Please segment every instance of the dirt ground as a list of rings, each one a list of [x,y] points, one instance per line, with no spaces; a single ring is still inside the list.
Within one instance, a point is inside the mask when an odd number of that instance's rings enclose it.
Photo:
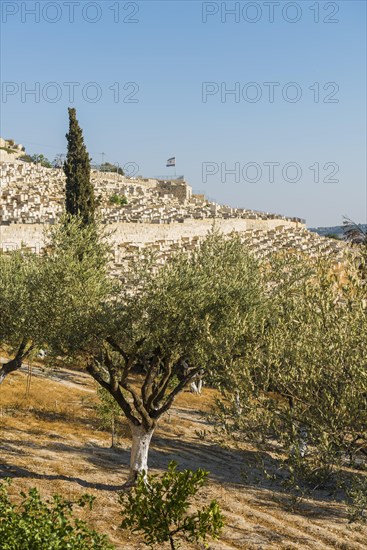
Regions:
[[[121,518],[117,495],[127,477],[130,442],[126,424],[122,421],[119,429],[118,448],[110,449],[110,435],[101,429],[93,405],[96,401],[95,384],[89,376],[81,372],[63,369],[50,372],[33,366],[31,380],[26,370],[10,375],[0,388],[0,476],[13,478],[11,493],[16,494],[31,487],[37,487],[45,497],[57,491],[69,498],[74,498],[86,492],[97,497],[93,510],[86,519],[99,531],[107,534],[119,550],[138,550],[147,548],[139,537],[118,529]],[[226,449],[211,441],[210,428],[201,414],[208,409],[213,398],[213,390],[205,389],[202,396],[195,396],[187,392],[180,396],[170,414],[163,418],[153,438],[149,461],[151,471],[159,472],[165,469],[170,460],[175,459],[181,468],[204,468],[210,472],[210,483],[200,494],[204,503],[214,498],[218,500],[225,516],[226,526],[220,540],[209,545],[212,550],[249,549],[329,549],[358,550],[367,549],[367,527],[348,523],[345,506],[332,500],[330,495],[321,493],[315,498],[296,503],[271,476],[279,467],[275,457],[267,453],[260,453],[248,446],[241,449]],[[265,463],[270,479],[264,479],[260,466],[261,460]],[[183,549],[195,548],[185,543]]]

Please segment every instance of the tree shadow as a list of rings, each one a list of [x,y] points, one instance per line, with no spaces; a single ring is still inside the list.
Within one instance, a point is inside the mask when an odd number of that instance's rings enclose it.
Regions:
[[[42,474],[34,472],[23,467],[16,466],[12,466],[5,464],[0,464],[0,478],[29,478],[39,480],[55,481],[53,480],[73,482],[76,483],[85,488],[91,488],[103,491],[118,491],[123,489],[123,485],[108,484],[102,483],[96,483],[87,481],[78,477],[68,476],[61,474]]]
[[[259,451],[246,451],[234,449],[224,449],[217,444],[185,441],[156,436],[153,440],[149,455],[149,468],[165,471],[170,461],[175,460],[181,469],[195,469],[199,467],[209,471],[209,478],[220,484],[225,484],[226,488],[234,491],[244,488],[255,490],[259,506],[265,506],[270,509],[281,508],[288,512],[307,513],[307,516],[316,518],[337,517],[345,517],[343,511],[335,509],[335,505],[342,498],[330,498],[330,494],[326,491],[319,490],[308,499],[295,505],[295,494],[281,486],[281,471],[279,461],[266,452],[262,452],[259,462]],[[76,483],[84,488],[92,488],[104,491],[116,491],[123,490],[123,484],[126,480],[130,456],[130,448],[107,448],[93,442],[77,447],[58,441],[49,441],[46,447],[35,442],[2,440],[2,448],[12,456],[28,454],[21,450],[21,446],[34,450],[41,449],[56,453],[73,455],[84,458],[87,462],[113,476],[126,476],[120,483],[114,484],[103,483],[63,474],[40,474],[24,467],[14,466],[3,462],[0,466],[0,477],[27,478],[52,481],[56,480]],[[277,472],[277,480],[267,479],[259,463],[265,465],[266,469]],[[72,465],[72,457],[68,462]],[[266,490],[265,496],[261,491]],[[244,474],[246,464],[246,476]]]
[[[39,408],[34,407],[31,412],[34,417],[40,420],[50,422],[72,422],[86,427],[94,430],[99,428],[100,424],[97,418],[93,419],[89,417],[81,416],[67,410],[63,411],[56,411],[46,410]]]

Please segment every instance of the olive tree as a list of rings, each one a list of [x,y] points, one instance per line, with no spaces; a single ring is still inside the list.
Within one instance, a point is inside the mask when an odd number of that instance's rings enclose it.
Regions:
[[[288,257],[279,261],[275,259],[268,274],[268,312],[264,328],[255,348],[247,349],[247,356],[239,361],[227,388],[226,399],[220,404],[218,416],[232,434],[260,441],[280,441],[289,453],[290,458],[301,474],[318,483],[347,457],[367,454],[367,360],[366,351],[367,331],[366,288],[353,265],[346,262],[342,273],[337,273],[332,263],[326,260],[315,260]],[[236,393],[230,390],[231,386],[237,388]]]
[[[36,258],[31,254],[16,251],[9,253],[0,253],[0,344],[12,357],[0,367],[0,385],[8,375],[21,367],[23,362],[29,355],[42,341],[37,321],[33,314],[34,297],[34,290],[32,282],[39,266]]]
[[[105,322],[108,308],[107,304],[113,299],[114,282],[108,274],[108,264],[111,252],[107,239],[109,233],[103,232],[96,224],[86,224],[82,216],[71,216],[67,215],[60,224],[52,227],[46,232],[46,248],[35,284],[38,293],[34,309],[52,355],[69,356],[75,359],[82,358],[100,348],[109,326]]]
[[[132,446],[129,482],[134,483],[139,473],[148,469],[148,451],[152,436],[159,420],[170,408],[179,394],[200,375],[211,375],[213,379],[230,368],[235,357],[240,353],[243,341],[250,337],[262,298],[261,281],[255,260],[250,257],[237,237],[228,239],[216,234],[210,234],[200,248],[189,255],[182,253],[176,255],[161,268],[154,270],[151,264],[140,263],[135,271],[131,271],[112,302],[108,304],[109,333],[97,355],[88,357],[87,370],[99,384],[109,392],[119,404],[128,421],[132,436]]]
[[[3,348],[13,354],[13,358],[1,366],[0,373],[0,384],[9,373],[20,369],[24,360],[40,348],[51,346],[61,355],[69,354],[89,348],[91,344],[102,331],[101,326],[103,322],[102,308],[106,299],[111,293],[111,282],[107,275],[108,247],[103,236],[98,236],[96,226],[92,225],[84,227],[81,219],[66,217],[61,224],[46,231],[46,247],[41,255],[30,254],[22,250],[0,254],[0,343]]]
[[[58,356],[69,356],[82,363],[99,385],[107,391],[118,404],[127,419],[132,435],[132,446],[129,482],[134,483],[139,473],[148,469],[148,451],[152,436],[159,420],[170,408],[179,394],[199,376],[210,376],[211,380],[223,379],[241,354],[245,342],[254,341],[254,327],[261,308],[263,291],[257,262],[249,255],[238,237],[227,238],[215,233],[210,234],[197,250],[188,253],[178,253],[159,268],[153,258],[142,258],[116,280],[109,275],[109,246],[94,224],[84,224],[82,219],[73,217],[50,230],[46,252],[33,279],[33,289],[37,293],[32,308],[39,330],[51,353]]]
[[[257,263],[250,257],[237,237],[227,239],[214,233],[208,236],[199,249],[189,254],[180,252],[159,268],[153,258],[141,258],[116,280],[107,275],[107,252],[99,240],[88,252],[88,236],[93,229],[81,226],[78,230],[55,229],[53,237],[55,252],[49,255],[44,270],[48,284],[54,295],[40,297],[40,310],[45,311],[49,302],[49,319],[53,329],[48,329],[49,346],[55,353],[72,355],[82,361],[91,375],[116,401],[127,419],[132,434],[132,446],[129,482],[134,483],[139,473],[148,471],[148,452],[152,436],[159,420],[170,408],[178,395],[199,376],[210,375],[213,379],[230,367],[235,357],[240,353],[243,341],[250,337],[262,296],[262,292]],[[54,299],[57,305],[56,309],[52,303]],[[86,239],[87,246],[81,242]]]

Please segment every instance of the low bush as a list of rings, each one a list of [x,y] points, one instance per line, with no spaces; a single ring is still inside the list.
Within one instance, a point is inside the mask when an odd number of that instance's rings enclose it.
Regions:
[[[89,528],[85,522],[74,517],[73,508],[75,504],[82,507],[89,505],[91,509],[94,498],[90,495],[84,495],[75,503],[71,502],[56,494],[49,500],[42,500],[37,489],[31,488],[27,494],[23,492],[19,493],[22,498],[19,504],[12,502],[8,493],[8,487],[12,481],[6,480],[0,484],[0,549],[5,550],[101,550],[113,550],[114,546],[110,544],[106,536]]]
[[[113,194],[109,199],[110,203],[115,205],[122,206],[127,205],[128,203],[126,196],[124,195]]]
[[[123,506],[123,517],[122,528],[129,528],[133,532],[143,532],[145,544],[153,548],[157,544],[169,542],[172,550],[179,549],[182,539],[189,542],[206,542],[207,536],[218,539],[223,526],[223,518],[217,500],[212,500],[209,505],[202,508],[196,512],[189,513],[189,507],[191,508],[190,497],[194,497],[198,491],[207,481],[208,472],[201,469],[196,471],[186,470],[178,473],[176,464],[173,460],[168,467],[168,471],[161,477],[154,475],[146,476],[144,472],[139,477],[136,485],[130,493],[121,493],[120,501]]]

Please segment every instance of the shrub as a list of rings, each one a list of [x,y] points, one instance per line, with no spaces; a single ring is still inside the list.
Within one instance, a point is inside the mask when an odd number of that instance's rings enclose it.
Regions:
[[[44,167],[48,168],[52,168],[52,165],[48,159],[42,154],[35,154],[32,156],[25,154],[18,158],[22,161],[35,164],[39,164]]]
[[[98,402],[95,407],[96,412],[100,423],[102,428],[110,430],[111,437],[111,448],[115,447],[116,431],[116,425],[118,421],[122,416],[122,412],[120,407],[116,400],[111,396],[109,392],[98,385],[97,390]]]
[[[44,167],[48,168],[52,168],[52,165],[48,159],[42,154],[36,154],[32,156],[32,160],[35,164],[39,164]]]
[[[128,204],[128,202],[126,196],[124,195],[113,194],[110,198],[109,200],[111,204],[114,204],[119,206],[123,206]]]
[[[361,522],[365,523],[367,520],[367,479],[355,478],[352,481],[351,487],[347,491],[347,496],[350,502],[350,503],[347,509],[349,523],[357,522]]]
[[[324,237],[331,239],[341,240],[341,237],[336,233],[328,233],[324,235],[326,236]]]
[[[32,163],[34,162],[32,157],[30,155],[26,154],[19,157],[19,160],[24,161],[22,162]]]
[[[6,480],[0,486],[0,549],[5,550],[65,550],[69,549],[78,550],[113,550],[113,546],[108,541],[107,537],[90,529],[84,521],[74,518],[73,511],[74,504],[57,494],[53,495],[52,499],[43,501],[37,489],[31,488],[27,494],[21,492],[22,501],[17,505],[11,502],[8,493],[8,487],[12,481]],[[75,503],[82,507],[88,504],[91,509],[94,498],[90,495],[84,495]]]
[[[214,539],[218,538],[223,526],[223,518],[217,501],[213,500],[209,505],[194,513],[189,514],[190,500],[207,481],[208,472],[201,469],[196,471],[186,470],[178,472],[176,463],[172,460],[168,467],[168,471],[161,477],[154,475],[146,476],[144,472],[139,476],[136,485],[129,494],[125,493],[120,493],[120,502],[123,506],[123,517],[122,528],[131,528],[132,532],[143,532],[145,544],[153,548],[155,544],[159,544],[170,541],[171,550],[180,548],[180,542],[177,537],[190,542],[205,543],[208,535]]]
[[[124,174],[124,172],[122,168],[116,165],[107,162],[102,164],[101,163],[100,170],[101,172],[105,172],[116,173],[123,176]]]

